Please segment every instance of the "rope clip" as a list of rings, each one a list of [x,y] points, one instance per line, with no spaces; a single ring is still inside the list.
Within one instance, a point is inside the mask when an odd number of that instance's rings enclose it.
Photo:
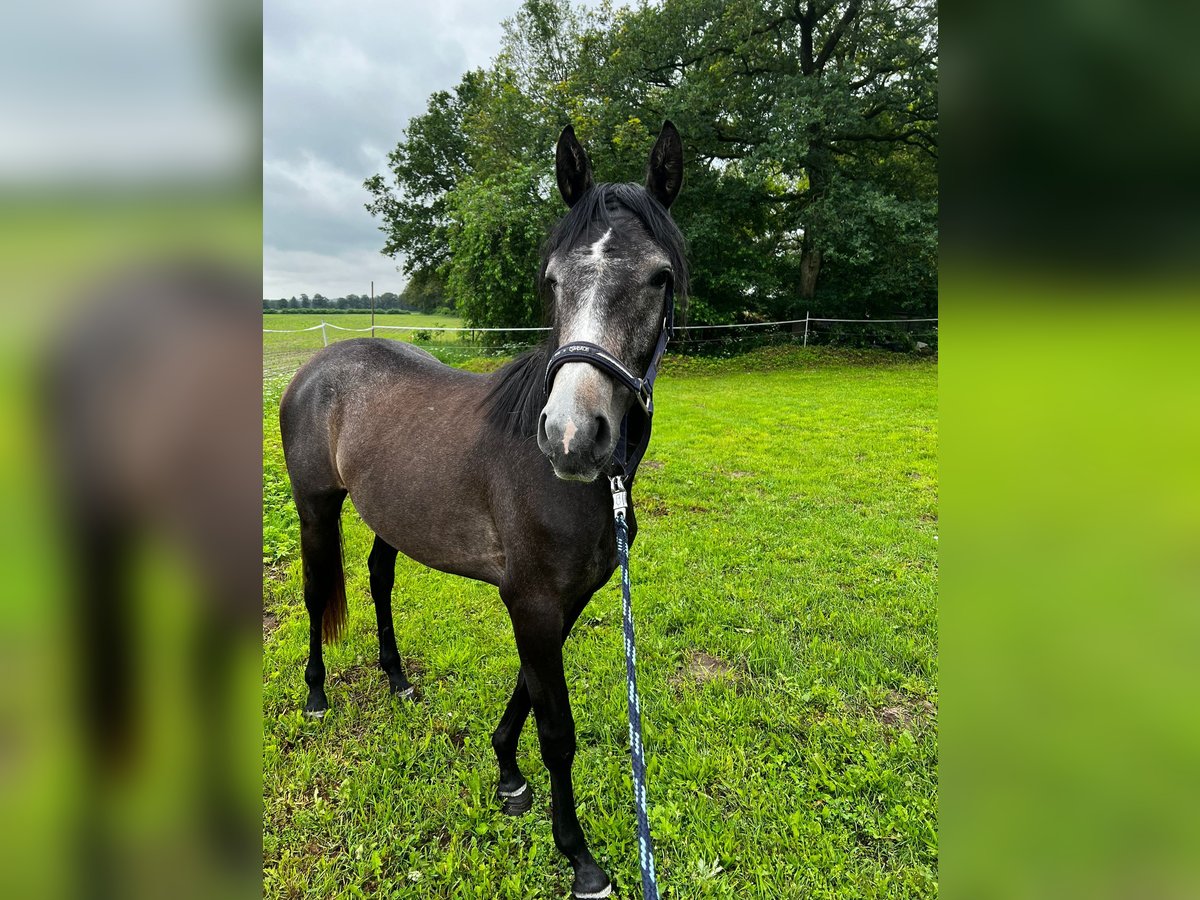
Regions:
[[[618,475],[610,477],[610,485],[613,495],[613,502],[614,516],[617,518],[624,518],[628,508],[628,493],[625,487],[622,476]]]

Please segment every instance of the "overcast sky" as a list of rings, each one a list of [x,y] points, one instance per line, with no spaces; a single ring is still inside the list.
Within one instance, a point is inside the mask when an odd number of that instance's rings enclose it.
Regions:
[[[369,197],[362,185],[365,178],[385,170],[387,152],[396,145],[409,118],[423,112],[430,93],[455,86],[466,70],[487,65],[499,50],[501,22],[515,12],[521,0],[437,0],[431,3],[408,0],[332,0],[322,3],[294,0],[268,0],[264,5],[263,58],[264,95],[263,176],[264,210],[263,297],[270,298],[319,293],[330,297],[367,293],[374,278],[376,294],[401,290],[405,280],[394,261],[379,252],[384,240],[375,220],[363,208]]]

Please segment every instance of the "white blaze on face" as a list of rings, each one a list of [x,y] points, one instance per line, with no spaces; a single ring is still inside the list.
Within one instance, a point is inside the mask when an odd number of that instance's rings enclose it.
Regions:
[[[616,426],[622,411],[620,401],[627,400],[616,381],[595,365],[587,362],[567,362],[557,370],[549,396],[543,409],[538,438],[540,448],[554,463],[560,478],[591,480],[598,470],[593,466],[612,450]],[[559,346],[586,342],[617,353],[621,350],[612,346],[613,336],[607,333],[606,308],[618,278],[629,264],[610,253],[614,232],[610,228],[595,242],[572,251],[568,257],[551,261],[563,286],[558,293],[560,323]]]
[[[599,308],[600,290],[603,284],[608,261],[605,255],[605,247],[612,234],[612,229],[608,229],[602,237],[592,245],[588,254],[588,263],[591,270],[591,284],[571,325],[569,340],[576,341],[587,341],[601,345],[602,319]]]
[[[587,287],[580,292],[578,305],[569,321],[565,322],[561,340],[563,345],[580,340],[605,347],[604,318],[602,310],[603,290],[608,270],[613,263],[604,251],[613,234],[610,228],[588,250],[577,251],[580,268],[586,268]],[[587,363],[565,363],[556,374],[548,406],[562,409],[607,403],[611,400],[612,390],[595,366]],[[572,420],[565,428],[563,443],[564,453],[569,452],[569,443],[578,429]]]

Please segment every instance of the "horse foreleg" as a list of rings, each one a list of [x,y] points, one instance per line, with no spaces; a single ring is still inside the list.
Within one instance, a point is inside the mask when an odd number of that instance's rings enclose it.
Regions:
[[[492,736],[492,743],[497,759],[499,774],[497,795],[504,813],[510,815],[521,815],[532,809],[532,790],[519,768],[516,758],[520,736],[531,708],[531,703],[523,669],[519,669],[517,683],[499,723]],[[562,630],[562,642],[565,642],[575,621],[591,595],[581,600],[570,612]]]
[[[388,677],[391,693],[406,698],[412,698],[413,689],[406,676],[395,642],[391,603],[398,551],[376,535],[368,560],[371,592],[375,607],[380,653],[379,664]]]
[[[563,607],[557,600],[516,598],[509,605],[523,673],[537,725],[541,754],[550,776],[552,799],[552,828],[556,846],[571,862],[575,875],[573,891],[576,898],[602,898],[611,894],[611,882],[592,857],[577,817],[571,771],[576,749],[575,729],[563,667],[562,652],[563,636],[566,632]]]
[[[531,703],[523,667],[519,672],[516,686],[498,725],[492,736],[492,742],[499,768],[499,780],[497,792],[504,813],[511,815],[520,815],[532,809],[532,790],[519,768],[516,757],[520,735],[531,708]]]

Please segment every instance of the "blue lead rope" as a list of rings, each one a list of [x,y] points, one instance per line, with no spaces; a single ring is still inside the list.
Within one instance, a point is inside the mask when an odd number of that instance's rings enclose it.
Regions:
[[[629,730],[638,837],[643,900],[658,900],[659,895],[656,877],[647,803],[645,760],[636,677],[636,655],[629,568],[628,526],[625,517],[628,506],[628,496],[621,478],[615,477],[610,480],[614,497],[614,511],[617,548],[621,569],[624,635],[627,681]]]
[[[575,341],[557,349],[548,359],[544,379],[544,392],[549,396],[557,369],[569,362],[586,362],[605,371],[627,387],[633,393],[641,409],[641,427],[630,428],[630,412],[622,419],[618,441],[613,453],[613,470],[620,473],[609,478],[613,496],[616,539],[622,574],[623,613],[627,676],[630,744],[638,830],[639,856],[644,900],[659,900],[647,806],[645,759],[640,717],[640,705],[636,683],[636,657],[629,570],[629,535],[626,517],[629,506],[627,485],[631,485],[649,443],[654,406],[652,393],[655,380],[668,342],[674,331],[674,285],[669,281],[666,289],[662,325],[644,377],[639,378],[613,354],[601,346],[585,341]]]

